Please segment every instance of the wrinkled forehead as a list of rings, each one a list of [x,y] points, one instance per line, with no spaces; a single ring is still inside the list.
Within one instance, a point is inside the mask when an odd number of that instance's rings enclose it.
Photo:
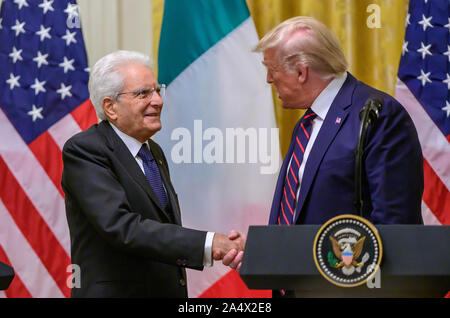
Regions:
[[[151,87],[156,86],[157,82],[153,72],[149,67],[145,65],[140,63],[133,62],[131,63],[126,63],[121,65],[116,71],[121,75],[123,79],[124,87],[139,89],[145,87]]]
[[[279,65],[279,63],[277,57],[277,48],[273,47],[274,48],[269,48],[263,52],[263,59],[262,64],[266,66],[267,67],[274,67]]]

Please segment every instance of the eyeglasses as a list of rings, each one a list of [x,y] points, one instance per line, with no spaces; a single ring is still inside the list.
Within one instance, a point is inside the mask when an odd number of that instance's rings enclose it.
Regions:
[[[124,92],[117,94],[117,97],[124,94],[133,94],[134,97],[141,100],[150,99],[155,91],[159,94],[161,98],[165,98],[165,92],[166,86],[165,84],[161,84],[149,89],[140,89],[135,91],[129,92]]]

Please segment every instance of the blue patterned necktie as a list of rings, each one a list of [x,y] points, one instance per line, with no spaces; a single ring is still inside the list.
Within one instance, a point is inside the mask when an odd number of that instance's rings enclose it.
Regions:
[[[300,121],[300,124],[297,129],[297,133],[293,137],[294,148],[290,165],[286,175],[278,220],[278,225],[288,225],[292,224],[294,215],[296,199],[296,194],[300,183],[299,176],[299,170],[307,144],[309,140],[313,120],[317,115],[309,108]]]
[[[145,175],[152,188],[163,208],[167,205],[167,197],[163,185],[160,173],[156,162],[149,150],[147,144],[143,143],[137,155],[142,159]]]

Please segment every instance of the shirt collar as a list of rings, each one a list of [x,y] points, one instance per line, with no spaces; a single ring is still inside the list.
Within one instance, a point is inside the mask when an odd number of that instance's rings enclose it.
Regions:
[[[319,95],[314,101],[311,108],[317,115],[320,119],[324,120],[329,109],[331,105],[338,93],[345,81],[347,77],[347,71],[342,75],[335,76],[335,77]]]
[[[134,138],[126,134],[118,129],[115,125],[110,122],[111,126],[116,133],[125,144],[133,156],[134,157],[136,157],[139,151],[142,146],[142,143]]]

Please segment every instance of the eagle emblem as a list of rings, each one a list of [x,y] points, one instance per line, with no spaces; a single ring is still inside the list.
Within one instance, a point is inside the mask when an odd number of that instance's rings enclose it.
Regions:
[[[359,239],[356,243],[352,244],[349,242],[345,242],[341,244],[332,236],[328,236],[332,244],[333,253],[337,258],[340,262],[335,262],[334,267],[337,268],[345,267],[342,272],[347,275],[351,275],[355,269],[352,267],[360,268],[364,265],[364,261],[358,263],[357,261],[361,255],[366,237],[364,236]]]
[[[359,216],[345,214],[347,215],[340,215],[331,219],[321,226],[316,235],[313,248],[313,253],[315,264],[322,276],[335,285],[342,287],[354,287],[362,284],[374,276],[381,263],[382,251],[382,243],[377,230],[374,225],[367,220]]]

